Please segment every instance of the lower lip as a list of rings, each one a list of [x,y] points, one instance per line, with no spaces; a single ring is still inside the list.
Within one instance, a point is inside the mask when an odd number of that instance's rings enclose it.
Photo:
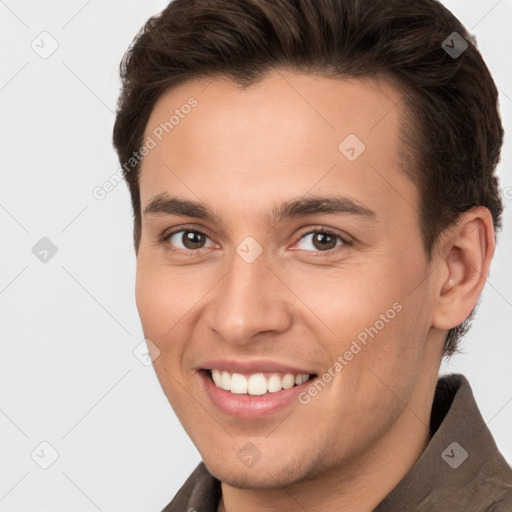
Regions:
[[[300,385],[296,385],[291,388],[272,393],[268,393],[261,395],[235,394],[217,387],[209,376],[209,372],[203,371],[199,372],[206,392],[214,404],[223,412],[229,415],[244,419],[257,419],[267,417],[280,411],[295,402],[299,405],[298,398],[299,394],[310,385],[311,379]]]

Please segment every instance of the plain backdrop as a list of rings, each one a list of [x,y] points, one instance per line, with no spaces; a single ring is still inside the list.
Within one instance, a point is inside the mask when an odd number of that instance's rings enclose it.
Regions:
[[[160,11],[167,4],[162,0],[76,0],[39,2],[0,0],[0,128],[1,154],[0,218],[1,234],[0,299],[1,350],[0,355],[0,508],[1,512],[159,511],[170,501],[200,458],[165,399],[152,368],[139,361],[143,336],[134,300],[135,257],[132,242],[131,208],[127,186],[122,182],[103,200],[96,200],[91,191],[106,181],[119,167],[111,143],[115,106],[119,90],[118,65],[125,50],[148,17]],[[512,0],[445,0],[446,4],[476,36],[478,44],[498,84],[506,138],[499,170],[505,201],[504,225],[491,271],[472,330],[463,344],[464,353],[443,366],[442,373],[457,371],[468,377],[482,413],[504,456],[512,463],[512,348],[509,322],[512,315],[512,172],[512,95],[511,50]]]

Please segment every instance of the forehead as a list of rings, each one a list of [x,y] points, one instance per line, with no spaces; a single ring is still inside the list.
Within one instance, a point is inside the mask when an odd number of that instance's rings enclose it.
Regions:
[[[317,193],[343,188],[356,195],[363,192],[389,195],[388,207],[393,207],[393,196],[407,194],[409,202],[416,202],[415,189],[403,172],[401,128],[405,108],[401,91],[385,79],[356,78],[330,78],[281,70],[270,73],[262,80],[244,89],[225,77],[207,78],[185,82],[162,95],[155,105],[146,127],[144,138],[152,138],[156,144],[143,159],[140,177],[142,206],[158,194],[177,188],[189,197],[208,194],[221,188],[224,199],[236,193],[237,200],[251,202],[291,195],[302,195],[313,189]]]
[[[317,75],[278,70],[267,73],[262,80],[243,88],[228,78],[221,76],[187,81],[165,93],[155,103],[144,133],[149,136],[158,127],[165,129],[162,136],[169,135],[179,143],[191,142],[187,136],[192,136],[195,143],[214,134],[220,137],[225,134],[251,135],[246,147],[251,146],[265,139],[265,132],[281,130],[282,136],[277,142],[280,147],[304,135],[311,138],[313,130],[318,132],[318,137],[312,138],[312,143],[327,137],[326,143],[350,131],[363,140],[378,137],[384,142],[395,142],[393,135],[399,130],[403,108],[401,91],[385,78],[325,78]],[[202,129],[186,129],[191,122],[183,122],[188,118],[200,117]],[[186,105],[194,99],[198,104],[191,109]]]

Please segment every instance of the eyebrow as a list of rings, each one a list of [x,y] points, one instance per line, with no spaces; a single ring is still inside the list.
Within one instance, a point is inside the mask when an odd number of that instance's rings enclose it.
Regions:
[[[277,224],[287,219],[306,217],[318,214],[339,215],[354,215],[370,219],[376,220],[376,213],[364,205],[349,197],[337,195],[327,196],[308,196],[286,201],[273,207],[270,213],[265,216],[264,220],[270,225]],[[163,215],[174,215],[184,217],[192,217],[207,221],[221,223],[222,219],[218,214],[199,202],[172,197],[164,193],[154,197],[144,209],[144,216]]]

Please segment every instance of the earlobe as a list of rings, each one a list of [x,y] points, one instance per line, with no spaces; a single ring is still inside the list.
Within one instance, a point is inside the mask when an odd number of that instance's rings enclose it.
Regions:
[[[485,284],[494,252],[495,245],[493,221],[489,209],[482,207],[475,207],[461,215],[456,225],[447,229],[442,235],[442,242],[436,258],[440,270],[433,321],[433,327],[443,330],[448,330],[462,323],[470,315],[476,304]]]

